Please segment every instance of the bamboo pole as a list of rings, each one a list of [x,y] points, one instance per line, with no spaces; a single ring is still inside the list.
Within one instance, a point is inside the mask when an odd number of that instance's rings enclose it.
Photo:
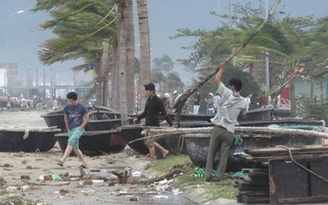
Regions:
[[[177,105],[175,106],[176,110],[176,113],[178,121],[179,121],[179,116],[183,107],[183,106],[189,97],[201,87],[211,78],[219,71],[219,66],[215,71],[209,74],[204,80],[200,82],[194,87],[188,90],[184,93],[182,95],[179,99]],[[247,46],[251,39],[255,37],[267,23],[271,20],[273,16],[275,11],[281,2],[281,0],[277,0],[276,4],[266,18],[253,34],[252,34],[243,42],[241,46],[232,53],[225,61],[226,64],[230,62],[233,57],[240,52],[243,48]]]
[[[238,134],[245,135],[242,137],[268,137],[268,135],[282,136],[297,137],[317,137],[328,138],[328,133],[321,132],[313,130],[293,129],[278,128],[260,127],[235,127],[235,133]],[[157,136],[165,137],[166,134],[168,136],[174,134],[181,134],[186,137],[190,137],[195,136],[199,134],[203,134],[209,137],[209,133],[212,131],[213,127],[206,127],[204,128],[164,128],[160,129],[152,128],[148,129],[148,137]]]

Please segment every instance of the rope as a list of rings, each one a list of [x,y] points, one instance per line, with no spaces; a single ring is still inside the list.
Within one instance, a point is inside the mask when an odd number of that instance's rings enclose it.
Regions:
[[[184,146],[184,141],[185,139],[183,135],[181,135],[183,134],[179,135],[179,139],[178,143],[179,151],[182,151]]]
[[[320,175],[307,168],[301,164],[296,161],[293,157],[291,151],[292,150],[288,147],[281,145],[280,145],[276,147],[280,147],[288,150],[290,158],[291,158],[292,162],[293,162],[297,165],[313,175],[327,183],[328,183],[328,180]]]
[[[240,134],[234,134],[234,145],[240,145],[238,146],[242,145],[243,141],[243,139],[242,139]]]
[[[24,140],[28,138],[29,136],[29,129],[26,129],[24,132],[23,138]]]

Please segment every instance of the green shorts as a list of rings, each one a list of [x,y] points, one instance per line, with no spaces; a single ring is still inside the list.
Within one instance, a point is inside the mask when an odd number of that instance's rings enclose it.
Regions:
[[[68,138],[68,143],[73,146],[73,149],[79,149],[79,141],[80,137],[84,134],[84,129],[79,128],[81,127],[78,127],[74,128],[68,131],[68,135],[69,139]]]

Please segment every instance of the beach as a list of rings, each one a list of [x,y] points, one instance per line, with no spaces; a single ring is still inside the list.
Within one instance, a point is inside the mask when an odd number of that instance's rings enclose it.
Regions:
[[[74,156],[70,156],[62,168],[56,164],[62,155],[62,151],[57,143],[52,149],[46,152],[0,152],[0,179],[1,189],[0,201],[4,201],[10,197],[17,197],[33,201],[33,204],[43,205],[102,204],[174,204],[184,205],[201,204],[203,189],[195,190],[191,193],[184,193],[180,190],[170,187],[170,182],[164,180],[150,185],[137,182],[146,179],[156,177],[157,173],[146,168],[150,159],[146,156],[140,155],[127,146],[124,150],[118,153],[110,154],[104,154],[100,156],[86,157],[88,164],[88,169],[79,169],[81,163],[78,158]],[[44,120],[41,116],[49,111],[33,111],[0,111],[0,129],[46,129],[48,128]],[[111,179],[111,171],[120,172],[129,169],[131,176],[127,183],[121,184]],[[237,204],[235,200],[219,199],[206,204]],[[62,177],[62,180],[56,180],[58,176]]]

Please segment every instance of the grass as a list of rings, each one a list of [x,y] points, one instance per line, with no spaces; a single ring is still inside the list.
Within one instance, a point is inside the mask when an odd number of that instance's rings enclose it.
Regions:
[[[193,190],[201,188],[201,189],[205,190],[206,196],[205,195],[206,200],[214,200],[220,198],[235,199],[239,189],[234,188],[233,185],[234,179],[228,179],[220,182],[216,181],[206,182],[204,178],[196,177],[195,178],[194,173],[195,165],[193,165],[188,155],[173,155],[168,158],[164,160],[157,160],[154,166],[151,167],[152,170],[160,174],[170,173],[174,169],[178,168],[182,170],[183,174],[175,177],[174,187],[179,188],[185,192],[192,192]]]

